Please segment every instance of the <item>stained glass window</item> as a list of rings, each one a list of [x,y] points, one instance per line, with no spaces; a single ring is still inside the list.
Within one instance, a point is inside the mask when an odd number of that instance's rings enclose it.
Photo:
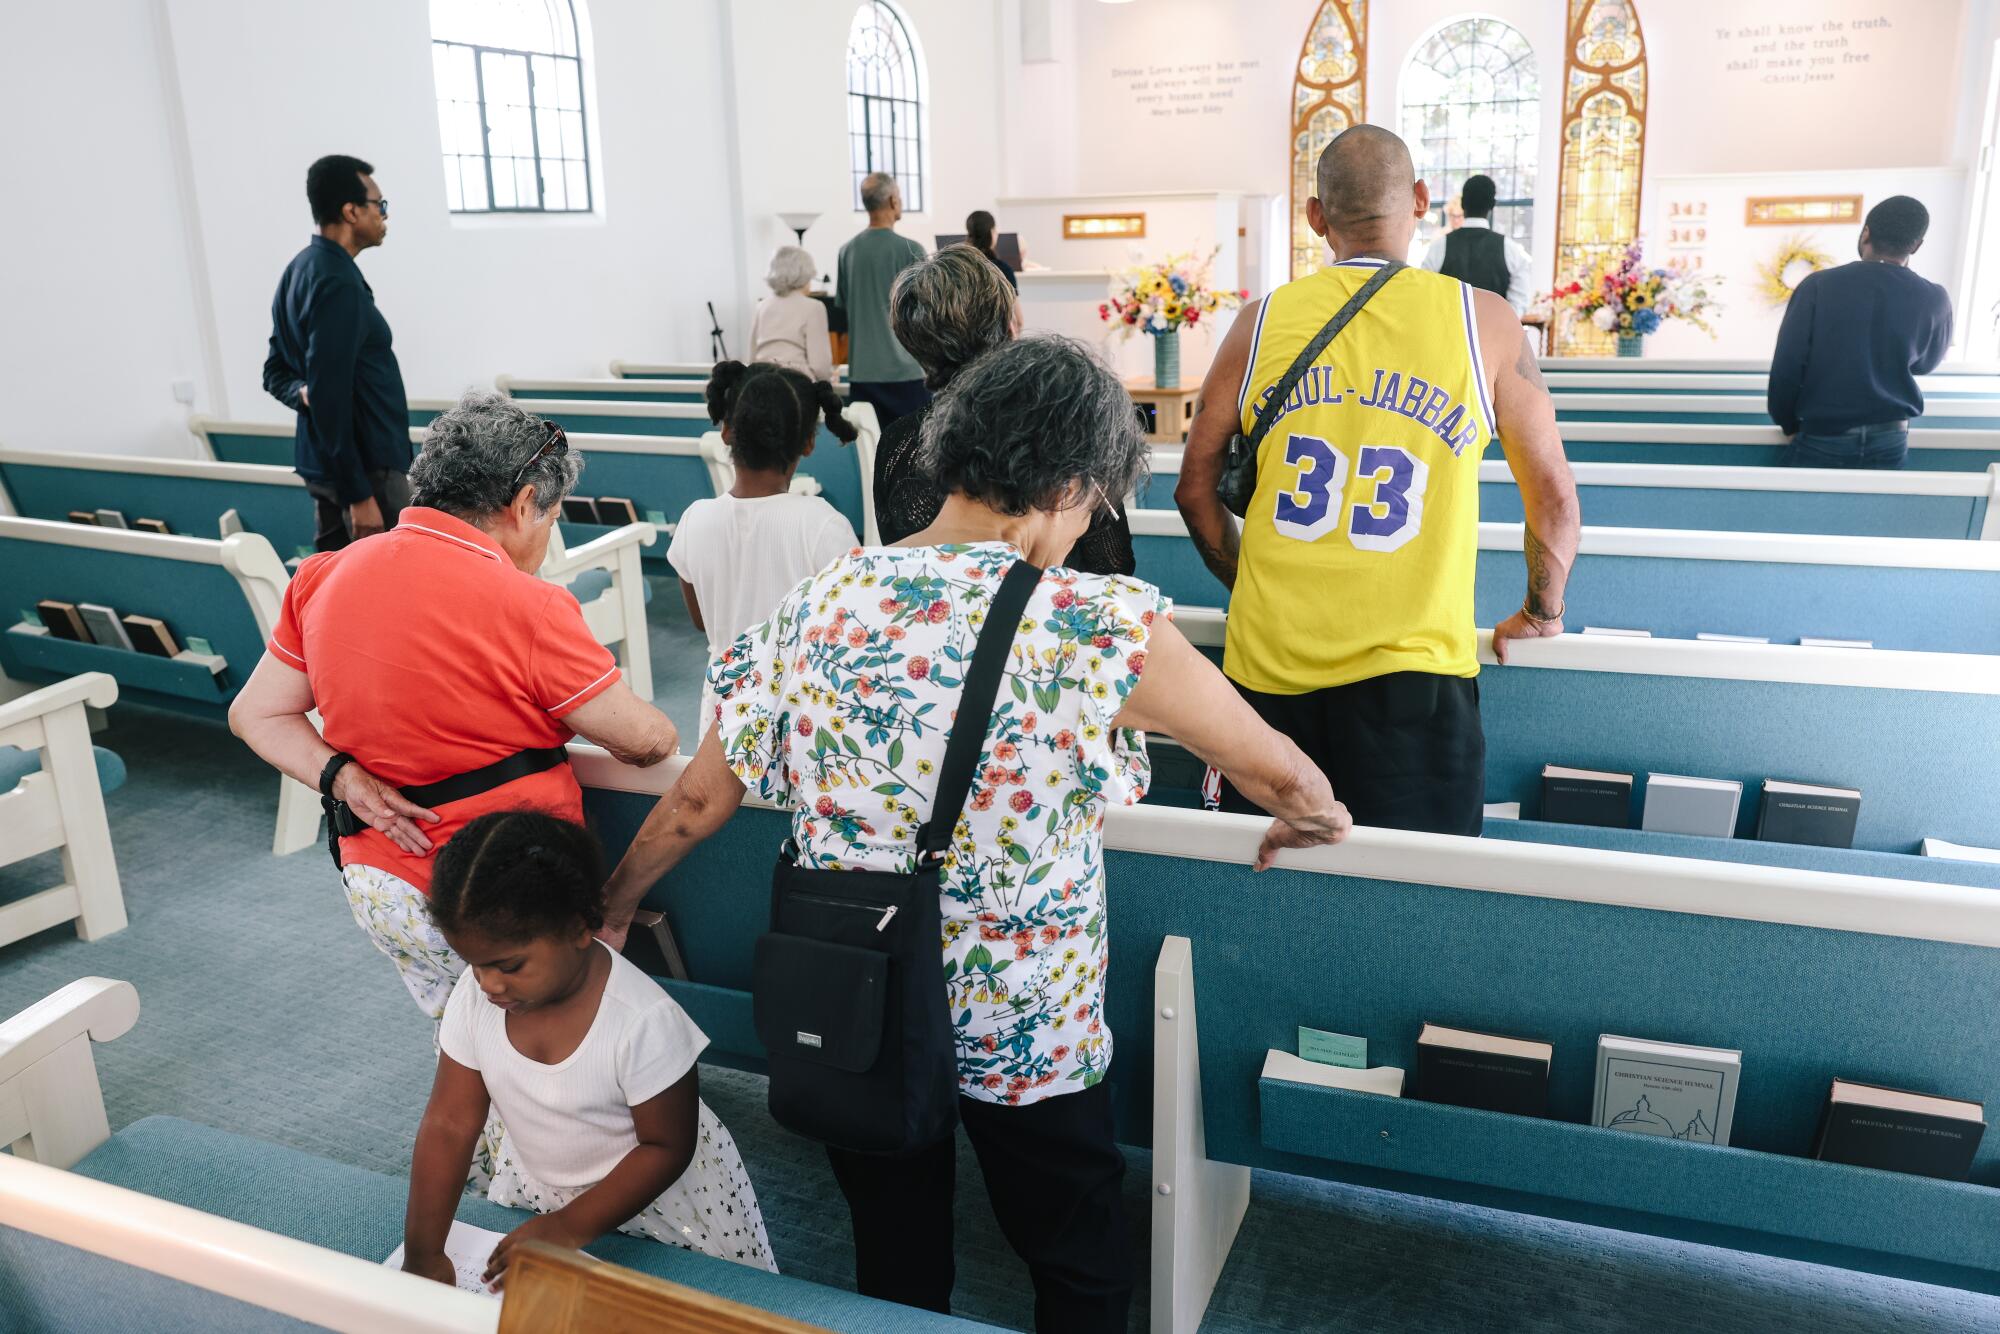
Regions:
[[[1599,261],[1622,250],[1637,237],[1644,143],[1647,79],[1643,36],[1632,0],[1569,0],[1555,266],[1556,281],[1565,282],[1590,270]],[[1612,338],[1581,321],[1568,321],[1559,329],[1557,352],[1566,355],[1609,354]]]
[[[861,181],[877,170],[894,175],[900,187],[905,210],[921,213],[925,205],[924,147],[926,112],[919,59],[904,19],[884,0],[866,0],[855,13],[846,53],[851,166],[855,209],[862,210]]]
[[[430,16],[448,206],[452,212],[589,212],[593,205],[578,24],[570,0],[430,0]]]
[[[1467,177],[1481,173],[1496,182],[1497,198],[1492,226],[1525,246],[1531,242],[1540,124],[1539,77],[1533,50],[1520,32],[1498,19],[1472,18],[1451,23],[1432,35],[1413,53],[1401,79],[1402,134],[1411,149],[1419,175],[1429,183],[1436,219],[1442,224],[1446,203],[1457,198]]]
[[[1306,220],[1306,201],[1316,193],[1317,161],[1329,141],[1365,117],[1366,0],[1322,0],[1302,44],[1295,80],[1291,132],[1291,274],[1295,278],[1311,274],[1330,260],[1325,241],[1312,232]]]

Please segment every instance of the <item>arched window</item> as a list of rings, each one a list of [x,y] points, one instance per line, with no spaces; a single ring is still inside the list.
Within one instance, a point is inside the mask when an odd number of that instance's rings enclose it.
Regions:
[[[593,199],[578,21],[570,0],[429,0],[448,206],[452,212],[589,212]]]
[[[866,0],[855,13],[847,49],[847,79],[851,162],[856,210],[861,209],[861,180],[872,172],[885,171],[898,179],[906,211],[923,212],[926,198],[924,147],[926,113],[920,60],[905,20],[886,0]]]
[[[1533,50],[1520,32],[1498,19],[1470,18],[1448,23],[1415,49],[1401,76],[1403,136],[1411,148],[1419,175],[1429,183],[1435,215],[1441,223],[1446,203],[1457,198],[1465,179],[1478,173],[1490,177],[1498,188],[1492,227],[1526,246],[1531,240],[1540,124],[1539,79]]]
[[[1556,240],[1555,279],[1566,282],[1637,238],[1644,143],[1647,75],[1643,36],[1632,0],[1569,0]],[[1557,351],[1564,354],[1610,353],[1611,338],[1581,321],[1567,321],[1559,331]]]
[[[1291,166],[1291,275],[1296,278],[1308,275],[1329,261],[1325,242],[1311,231],[1306,219],[1306,201],[1316,193],[1316,169],[1321,152],[1334,137],[1365,118],[1366,44],[1365,0],[1322,0],[1302,44],[1295,81],[1290,142]]]

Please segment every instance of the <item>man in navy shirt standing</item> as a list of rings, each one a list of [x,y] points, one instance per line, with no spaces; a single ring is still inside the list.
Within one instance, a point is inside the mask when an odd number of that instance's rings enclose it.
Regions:
[[[316,503],[316,548],[328,552],[393,526],[410,496],[407,473],[412,458],[407,401],[389,329],[355,260],[361,251],[384,243],[389,209],[366,161],[337,154],[313,162],[307,176],[307,194],[319,232],[288,265],[274,295],[269,352],[262,377],[265,390],[297,413],[294,466]]]
[[[1858,242],[1859,261],[1808,275],[1794,291],[1782,320],[1768,381],[1767,404],[1770,417],[1792,440],[1782,461],[1791,467],[1900,468],[1906,458],[1909,419],[1923,414],[1923,397],[1916,380],[1942,362],[1952,335],[1952,307],[1946,290],[1908,268],[1928,229],[1928,210],[1913,197],[1895,196],[1880,201],[1868,214]]]

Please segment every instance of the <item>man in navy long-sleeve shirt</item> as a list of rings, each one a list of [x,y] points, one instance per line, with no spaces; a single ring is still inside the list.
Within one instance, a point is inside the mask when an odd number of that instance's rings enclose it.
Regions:
[[[1782,320],[1768,381],[1767,406],[1772,420],[1793,439],[1782,462],[1795,467],[1900,468],[1907,453],[1908,419],[1922,415],[1924,402],[1916,379],[1941,363],[1952,335],[1952,307],[1946,290],[1911,271],[1908,261],[1922,243],[1928,224],[1928,211],[1914,197],[1896,196],[1880,201],[1868,214],[1858,241],[1859,261],[1808,275],[1794,291]]]
[[[307,192],[319,232],[287,267],[274,296],[269,351],[263,374],[264,389],[297,413],[295,467],[316,502],[316,547],[325,552],[393,526],[410,497],[406,475],[412,458],[407,401],[389,329],[355,260],[362,250],[381,245],[387,232],[387,206],[365,161],[336,154],[316,161],[308,171]]]

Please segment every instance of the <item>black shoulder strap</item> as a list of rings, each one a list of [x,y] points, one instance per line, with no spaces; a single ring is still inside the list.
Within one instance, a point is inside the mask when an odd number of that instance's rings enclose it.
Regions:
[[[1326,347],[1393,276],[1407,266],[1403,262],[1391,260],[1383,263],[1331,318],[1319,332],[1299,353],[1284,375],[1278,381],[1260,409],[1249,439],[1250,450],[1254,453],[1281,412],[1283,404],[1307,369],[1311,367]]]
[[[950,732],[931,816],[918,835],[919,865],[931,865],[942,858],[967,797],[983,744],[996,695],[1024,608],[1044,572],[1024,559],[1013,564],[989,604],[964,681],[964,688]]]

